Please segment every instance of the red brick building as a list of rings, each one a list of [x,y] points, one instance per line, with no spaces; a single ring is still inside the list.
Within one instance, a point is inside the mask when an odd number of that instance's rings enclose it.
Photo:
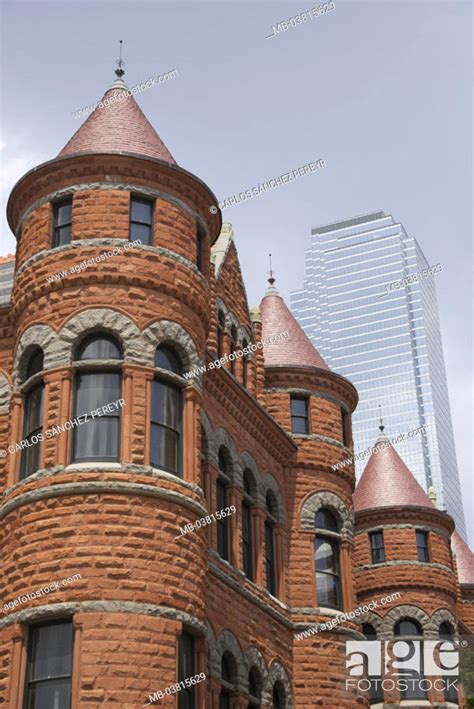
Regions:
[[[356,492],[353,465],[334,467],[352,455],[351,417],[358,395],[350,382],[330,370],[297,324],[272,282],[259,307],[249,309],[231,226],[222,223],[216,197],[201,180],[178,165],[119,78],[105,95],[111,106],[97,108],[54,159],[28,172],[12,189],[7,217],[18,242],[11,298],[0,307],[2,338],[0,358],[0,448],[1,523],[0,704],[10,709],[86,709],[142,706],[147,702],[183,709],[269,707],[369,707],[369,699],[346,690],[345,641],[414,633],[426,639],[465,634],[474,627],[474,571],[471,551],[455,533],[451,518],[433,506],[391,446],[380,439]],[[379,706],[459,706],[432,689],[422,698],[401,697],[394,691],[371,701]],[[401,598],[304,638],[301,631],[394,593]]]

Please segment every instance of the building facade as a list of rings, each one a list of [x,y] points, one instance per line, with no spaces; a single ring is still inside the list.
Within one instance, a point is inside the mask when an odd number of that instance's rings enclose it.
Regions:
[[[306,333],[332,368],[353,382],[359,392],[359,404],[353,420],[354,436],[357,451],[364,451],[370,446],[381,408],[388,429],[396,435],[405,434],[396,447],[425,491],[435,487],[440,507],[447,509],[455,520],[458,531],[465,537],[466,532],[442,346],[435,286],[435,273],[425,271],[430,267],[416,239],[407,234],[402,224],[382,212],[370,214],[312,229],[311,246],[306,252],[304,289],[291,295],[291,309]],[[365,461],[356,461],[356,477],[360,477]],[[417,428],[422,433],[408,436]]]
[[[57,156],[26,174],[13,188],[8,205],[9,224],[18,241],[11,299],[1,307],[0,396],[0,554],[0,703],[10,709],[130,708],[150,704],[181,709],[368,708],[371,699],[346,686],[345,648],[347,639],[362,640],[364,615],[353,613],[359,602],[396,587],[404,602],[429,615],[434,636],[447,618],[457,634],[461,600],[465,616],[472,608],[471,551],[462,549],[463,592],[454,560],[447,557],[453,523],[446,513],[424,507],[422,522],[441,529],[445,546],[436,545],[415,583],[402,573],[366,586],[355,531],[354,466],[334,467],[352,454],[351,418],[357,403],[357,391],[347,379],[332,372],[301,329],[272,282],[258,307],[249,309],[231,226],[222,222],[211,189],[176,162],[132,97],[118,98],[127,90],[120,77],[104,95],[111,107],[96,109]],[[427,567],[433,572],[442,563],[446,585],[427,602],[418,586]],[[329,623],[321,632],[303,635],[316,624]],[[352,614],[342,623],[331,623],[343,612]],[[428,706],[442,706],[431,691]],[[462,694],[452,706],[465,706]]]

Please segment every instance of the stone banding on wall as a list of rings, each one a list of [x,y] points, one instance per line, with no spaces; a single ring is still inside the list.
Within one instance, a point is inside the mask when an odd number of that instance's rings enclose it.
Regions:
[[[340,527],[339,532],[344,536],[352,536],[354,527],[354,516],[346,507],[341,499],[335,493],[328,491],[311,493],[304,501],[301,509],[300,518],[301,530],[315,531],[315,515],[320,509],[325,508],[329,510],[335,515]]]
[[[208,666],[209,676],[219,680],[221,675],[220,663],[220,659],[215,636],[208,621],[206,624],[206,634],[208,646]]]
[[[285,692],[285,705],[286,709],[293,709],[293,700],[290,680],[286,671],[279,661],[274,661],[270,666],[265,685],[264,686],[262,696],[262,703],[272,707],[273,700],[272,695],[274,685],[277,681],[281,682]]]
[[[0,372],[0,414],[7,413],[9,410],[11,394],[11,388],[10,383],[6,375]]]

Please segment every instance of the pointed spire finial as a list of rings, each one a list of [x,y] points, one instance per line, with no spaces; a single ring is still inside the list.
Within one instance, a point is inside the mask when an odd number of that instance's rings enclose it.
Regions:
[[[380,414],[379,424],[379,428],[380,432],[383,432],[385,427],[383,423],[381,406],[380,404],[378,405]]]
[[[120,79],[124,75],[125,71],[122,67],[125,66],[125,62],[122,59],[122,46],[123,40],[120,40],[120,50],[119,59],[115,61],[118,67],[115,71],[116,76]]]
[[[272,256],[270,252],[269,256],[270,268],[270,278],[267,280],[272,287],[276,279],[273,277],[272,262]]]

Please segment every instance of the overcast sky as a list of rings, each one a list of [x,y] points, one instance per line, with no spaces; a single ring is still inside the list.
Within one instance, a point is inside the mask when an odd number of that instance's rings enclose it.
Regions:
[[[313,7],[310,0],[289,2],[200,2],[8,2],[2,1],[2,88],[1,120],[2,192],[1,255],[14,251],[15,242],[4,217],[6,197],[17,179],[29,168],[55,156],[81,123],[70,113],[99,99],[113,80],[119,39],[124,39],[125,81],[129,86],[176,68],[180,77],[138,95],[136,99],[180,165],[204,179],[220,200],[323,157],[328,167],[222,212],[233,225],[250,303],[259,303],[266,287],[268,252],[272,252],[279,290],[289,300],[290,291],[301,287],[311,227],[381,209],[403,223],[407,231],[416,236],[429,262],[443,264],[443,272],[435,276],[459,465],[471,542],[474,538],[472,464],[472,314],[471,305],[472,223],[471,8],[469,1],[335,1],[335,10],[266,40],[274,25]]]

